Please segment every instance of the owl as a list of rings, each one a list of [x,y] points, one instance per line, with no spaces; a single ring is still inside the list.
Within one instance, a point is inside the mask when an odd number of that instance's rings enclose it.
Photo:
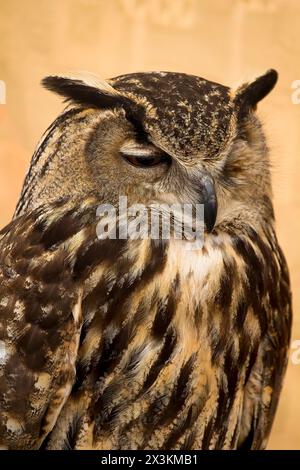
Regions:
[[[42,85],[67,99],[67,106],[44,134],[34,154],[13,219],[0,233],[0,444],[2,449],[134,449],[265,449],[271,428],[286,368],[291,326],[291,296],[288,269],[275,232],[268,147],[255,106],[274,88],[278,72],[270,70],[258,78],[234,89],[191,75],[169,72],[133,73],[103,81],[91,74],[46,77]],[[127,198],[128,205],[179,204],[201,205],[204,209],[203,242],[191,250],[189,237],[99,237],[97,211],[100,205],[117,207],[121,196]]]

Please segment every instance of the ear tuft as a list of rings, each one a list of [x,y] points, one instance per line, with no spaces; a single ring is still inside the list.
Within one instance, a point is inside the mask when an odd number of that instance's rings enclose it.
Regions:
[[[44,78],[41,83],[45,88],[66,98],[66,101],[72,101],[77,104],[102,108],[111,108],[121,106],[124,102],[125,98],[121,95],[111,86],[107,82],[99,80],[97,77],[91,74],[78,74],[75,76],[49,76]]]
[[[234,100],[242,111],[251,108],[255,109],[257,103],[267,96],[274,87],[278,79],[278,74],[276,70],[270,69],[263,75],[251,82],[243,85],[237,89]]]

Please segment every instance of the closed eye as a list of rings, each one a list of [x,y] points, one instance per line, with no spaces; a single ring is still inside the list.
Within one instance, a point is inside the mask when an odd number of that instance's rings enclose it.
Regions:
[[[134,166],[143,168],[152,167],[164,164],[171,164],[171,158],[165,153],[151,144],[142,144],[135,142],[127,142],[121,147],[120,152],[121,156],[129,163]]]

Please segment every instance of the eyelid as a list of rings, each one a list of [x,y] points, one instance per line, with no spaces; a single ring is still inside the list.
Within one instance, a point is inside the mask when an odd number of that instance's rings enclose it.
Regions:
[[[163,152],[152,144],[139,143],[135,141],[128,141],[121,146],[120,151],[121,154],[126,155],[140,157],[151,157],[161,155],[163,155]]]

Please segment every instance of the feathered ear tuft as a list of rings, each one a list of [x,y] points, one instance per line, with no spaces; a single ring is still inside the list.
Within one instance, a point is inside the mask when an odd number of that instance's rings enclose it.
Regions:
[[[234,100],[237,105],[242,112],[251,109],[255,109],[258,102],[262,100],[266,96],[267,96],[274,87],[278,79],[278,74],[276,70],[270,69],[263,75],[259,77],[253,81],[249,83],[244,84],[237,89]]]
[[[111,108],[121,106],[127,101],[125,97],[121,95],[111,86],[106,82],[101,80],[94,75],[85,73],[86,74],[78,74],[70,76],[49,76],[44,78],[41,83],[45,88],[58,94],[66,98],[66,101],[72,101],[78,104],[102,108]]]

